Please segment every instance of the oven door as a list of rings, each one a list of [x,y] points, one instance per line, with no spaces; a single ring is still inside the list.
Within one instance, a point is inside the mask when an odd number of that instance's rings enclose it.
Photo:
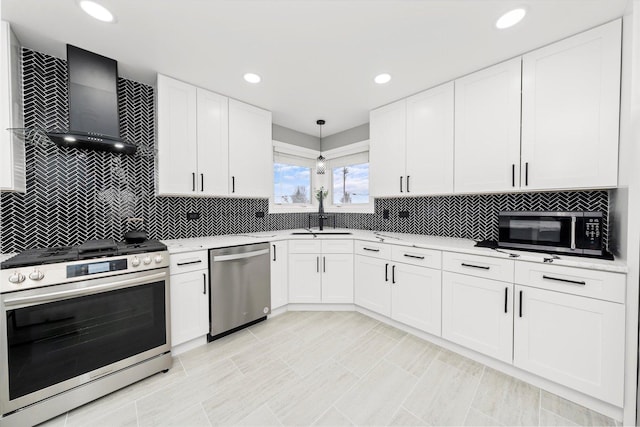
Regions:
[[[0,410],[5,414],[91,381],[100,377],[169,351],[169,283],[168,268],[146,272],[132,273],[115,276],[4,294],[0,296],[1,317],[0,390]]]
[[[576,247],[576,219],[580,212],[500,212],[499,217],[499,247],[567,253],[576,253],[580,252]]]

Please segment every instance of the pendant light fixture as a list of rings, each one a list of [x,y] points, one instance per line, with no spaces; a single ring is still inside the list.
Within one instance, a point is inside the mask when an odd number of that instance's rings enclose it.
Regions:
[[[320,154],[317,159],[316,164],[316,173],[319,175],[324,175],[326,170],[325,158],[322,155],[322,127],[325,123],[325,120],[320,119],[316,122],[318,126],[319,124],[320,132],[320,140],[319,142]]]

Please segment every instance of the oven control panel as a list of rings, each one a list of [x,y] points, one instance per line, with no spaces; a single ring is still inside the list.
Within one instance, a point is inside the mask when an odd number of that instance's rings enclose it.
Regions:
[[[123,274],[169,267],[169,255],[167,251],[157,252],[127,255],[39,265],[35,266],[4,269],[0,271],[0,293],[11,292],[40,287],[118,275]]]

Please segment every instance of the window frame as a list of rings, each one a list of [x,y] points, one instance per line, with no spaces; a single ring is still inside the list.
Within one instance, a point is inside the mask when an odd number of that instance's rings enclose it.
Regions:
[[[369,152],[369,140],[366,140],[330,150],[323,154],[327,159],[326,187],[329,189],[328,203],[325,204],[325,211],[333,213],[345,212],[346,213],[374,213],[374,199],[371,195],[371,170],[369,167],[369,199],[368,203],[354,204],[333,204],[333,169],[339,167],[351,164],[357,164],[368,163],[370,167]]]
[[[309,213],[317,211],[317,203],[314,198],[316,182],[316,177],[315,160],[318,155],[317,151],[274,140],[273,142],[272,177],[274,172],[273,166],[279,156],[286,160],[291,160],[291,164],[299,166],[307,167],[311,168],[310,197],[311,204],[291,204],[275,203],[275,182],[272,183],[271,193],[269,199],[269,213]]]

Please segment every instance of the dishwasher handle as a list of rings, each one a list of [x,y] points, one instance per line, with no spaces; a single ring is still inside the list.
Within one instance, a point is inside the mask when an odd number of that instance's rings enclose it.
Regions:
[[[217,255],[212,258],[212,262],[219,262],[235,260],[240,259],[249,258],[262,255],[269,253],[269,249],[265,249],[261,250],[244,253],[227,255]]]

